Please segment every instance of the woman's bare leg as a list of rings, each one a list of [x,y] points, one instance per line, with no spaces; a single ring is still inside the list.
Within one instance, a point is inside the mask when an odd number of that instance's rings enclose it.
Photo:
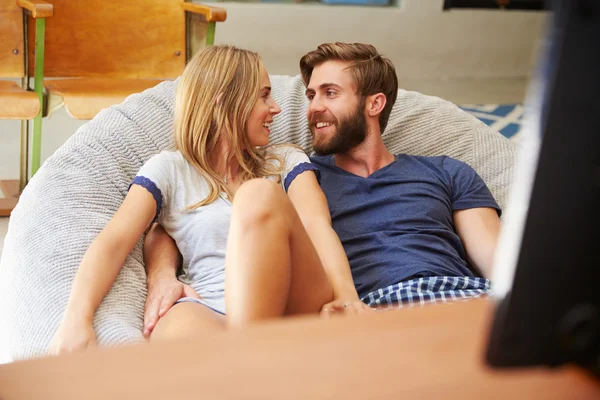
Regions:
[[[265,179],[256,179],[247,182],[238,189],[234,201],[226,255],[226,291],[227,325],[235,327],[254,321],[291,314],[318,313],[323,305],[333,299],[333,290],[316,251],[292,203],[279,185]]]
[[[183,302],[175,305],[159,320],[150,337],[151,341],[160,340],[169,340],[188,337],[193,337],[208,331],[221,331],[225,329],[226,325],[224,316],[213,311],[204,305],[192,302]]]
[[[151,340],[162,340],[196,336],[207,331],[223,330],[228,326],[239,326],[255,321],[286,315],[319,312],[322,305],[332,300],[333,291],[319,258],[291,202],[279,185],[264,179],[256,179],[243,184],[236,194],[228,240],[226,267],[226,288],[227,318],[200,304],[191,302],[180,303],[174,306],[158,322],[151,335]]]

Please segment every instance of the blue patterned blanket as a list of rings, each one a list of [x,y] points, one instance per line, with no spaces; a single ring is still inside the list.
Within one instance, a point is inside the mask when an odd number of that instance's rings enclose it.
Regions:
[[[503,135],[512,141],[517,141],[519,137],[523,117],[524,109],[523,104],[506,104],[502,105],[496,104],[477,105],[465,104],[459,106],[460,108],[476,117],[492,128],[498,131]]]

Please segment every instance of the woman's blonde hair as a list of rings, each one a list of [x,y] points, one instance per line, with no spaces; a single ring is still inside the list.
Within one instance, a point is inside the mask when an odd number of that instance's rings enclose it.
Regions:
[[[189,207],[189,211],[217,200],[221,192],[225,192],[229,198],[233,197],[223,180],[209,164],[209,154],[225,143],[231,145],[227,161],[237,160],[240,166],[241,182],[254,178],[274,175],[278,177],[283,168],[283,162],[279,157],[267,154],[266,148],[256,148],[251,145],[246,132],[248,118],[258,98],[261,87],[261,78],[264,68],[259,54],[227,45],[211,46],[195,55],[186,67],[178,83],[175,110],[175,137],[176,147],[190,164],[205,178],[210,190],[209,195],[203,200]],[[279,163],[270,163],[273,158]]]

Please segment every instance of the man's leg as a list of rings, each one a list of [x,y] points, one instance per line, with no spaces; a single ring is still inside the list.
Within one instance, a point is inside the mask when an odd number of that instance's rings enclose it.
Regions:
[[[324,304],[333,300],[333,290],[316,251],[292,203],[281,187],[275,183],[265,179],[256,179],[245,183],[238,190],[235,196],[227,248],[226,263],[226,290],[227,322],[229,326],[237,327],[251,322],[286,315],[306,313],[318,313]]]

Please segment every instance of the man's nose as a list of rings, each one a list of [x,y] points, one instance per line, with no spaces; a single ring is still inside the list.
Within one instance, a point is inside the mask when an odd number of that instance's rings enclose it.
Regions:
[[[324,112],[325,110],[324,104],[318,97],[314,97],[309,103],[308,109],[308,113],[310,114]]]

